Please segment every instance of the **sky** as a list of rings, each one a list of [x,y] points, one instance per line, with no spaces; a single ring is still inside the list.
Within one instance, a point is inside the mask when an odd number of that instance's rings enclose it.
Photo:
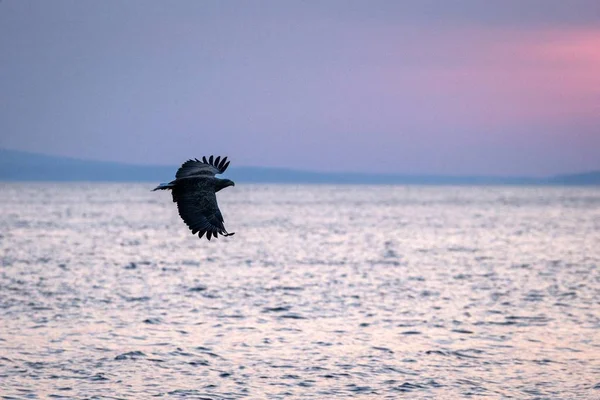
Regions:
[[[596,0],[344,0],[311,1],[127,0],[0,0],[0,147],[88,159],[146,164],[177,165],[187,158],[213,154],[230,156],[232,165],[282,167],[307,170],[416,174],[538,176],[600,169],[600,1]]]

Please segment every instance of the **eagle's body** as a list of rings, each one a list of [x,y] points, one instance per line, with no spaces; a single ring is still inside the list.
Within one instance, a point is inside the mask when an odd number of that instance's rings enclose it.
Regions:
[[[226,157],[222,159],[218,156],[215,160],[212,155],[208,160],[204,156],[202,160],[197,159],[185,161],[176,173],[176,179],[166,184],[161,184],[153,190],[172,190],[173,201],[177,203],[179,214],[194,235],[196,232],[201,239],[205,233],[208,240],[219,235],[230,236],[234,234],[225,230],[223,217],[217,205],[216,193],[226,187],[234,186],[234,182],[228,179],[218,179],[215,175],[225,172],[229,164]]]

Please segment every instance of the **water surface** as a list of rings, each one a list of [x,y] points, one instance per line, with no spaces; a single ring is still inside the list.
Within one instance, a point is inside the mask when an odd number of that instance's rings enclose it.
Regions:
[[[150,192],[151,184],[0,184],[0,394],[5,398],[147,398],[152,397],[224,399],[251,398],[443,398],[588,399],[600,397],[600,190],[583,188],[239,185],[218,193],[227,228],[237,235],[208,242],[192,236],[180,219],[168,193]]]

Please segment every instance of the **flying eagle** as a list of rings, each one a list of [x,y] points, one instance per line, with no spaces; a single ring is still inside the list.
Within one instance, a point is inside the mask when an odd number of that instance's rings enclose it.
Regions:
[[[215,175],[224,173],[230,163],[225,156],[222,160],[220,156],[214,160],[212,154],[207,161],[206,156],[200,160],[196,159],[185,161],[176,173],[176,179],[168,183],[162,183],[152,191],[171,189],[173,200],[177,205],[180,216],[192,232],[202,238],[205,234],[209,241],[213,235],[216,239],[219,234],[226,236],[232,236],[235,232],[229,233],[225,230],[223,217],[218,207],[216,193],[226,187],[235,185],[232,180],[216,178]]]

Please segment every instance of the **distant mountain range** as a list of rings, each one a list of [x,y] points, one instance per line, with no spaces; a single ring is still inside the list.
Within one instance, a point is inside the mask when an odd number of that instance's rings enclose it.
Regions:
[[[515,177],[471,176],[417,175],[313,172],[279,168],[249,167],[229,167],[226,175],[233,181],[255,183],[297,183],[362,184],[418,184],[441,185],[600,185],[600,171],[560,175],[544,178]],[[0,149],[0,181],[87,181],[130,182],[138,181],[165,182],[173,179],[178,166],[148,166],[109,162],[81,160],[12,150]]]

